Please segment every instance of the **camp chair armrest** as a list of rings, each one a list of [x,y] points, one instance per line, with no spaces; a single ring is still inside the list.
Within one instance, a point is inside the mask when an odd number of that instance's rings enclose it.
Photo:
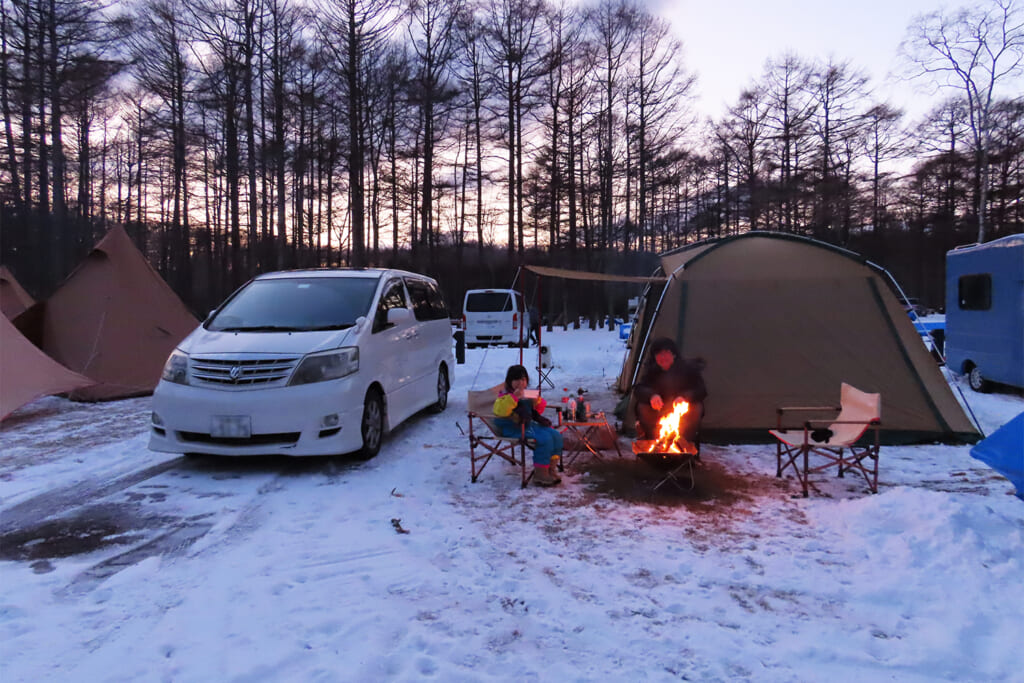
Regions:
[[[785,406],[776,408],[776,412],[780,415],[785,412],[806,411],[804,412],[813,411],[827,411],[825,410],[838,411],[842,410],[840,406]]]
[[[874,418],[876,419],[862,420],[832,420],[826,419],[808,420],[804,423],[809,427],[813,425],[822,425],[827,426],[831,425],[846,424],[877,426],[881,424],[880,419]]]

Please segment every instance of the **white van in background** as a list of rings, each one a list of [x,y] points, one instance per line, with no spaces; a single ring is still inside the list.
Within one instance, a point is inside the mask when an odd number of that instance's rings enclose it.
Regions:
[[[152,399],[150,449],[164,452],[221,455],[329,455],[353,452],[366,459],[378,454],[384,434],[423,408],[444,411],[454,368],[449,311],[434,279],[401,270],[369,269],[285,271],[258,276],[233,294],[172,352]]]
[[[463,325],[465,332],[465,340],[468,348],[484,345],[506,344],[510,346],[529,345],[529,317],[522,294],[514,289],[477,289],[466,291],[463,308]]]

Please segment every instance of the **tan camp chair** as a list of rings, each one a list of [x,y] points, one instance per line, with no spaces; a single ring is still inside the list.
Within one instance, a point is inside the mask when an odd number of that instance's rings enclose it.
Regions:
[[[512,437],[503,436],[496,426],[493,405],[504,385],[500,384],[490,388],[476,391],[470,390],[467,397],[471,462],[471,480],[474,484],[492,457],[497,456],[520,469],[522,488],[526,486],[533,473],[532,466],[527,468],[527,449],[533,447],[523,434]]]
[[[841,383],[841,406],[777,407],[777,429],[769,431],[777,440],[777,478],[791,465],[801,483],[804,497],[808,496],[809,474],[837,466],[839,478],[847,471],[857,471],[865,478],[871,492],[877,494],[880,414],[880,394],[865,393],[846,383]],[[784,428],[786,413],[812,412],[821,413],[825,411],[838,411],[838,415],[834,420],[820,419],[804,420],[802,428]],[[808,466],[811,453],[823,458],[828,462],[812,467]],[[867,444],[859,443],[868,429],[874,430],[873,441],[869,438]]]

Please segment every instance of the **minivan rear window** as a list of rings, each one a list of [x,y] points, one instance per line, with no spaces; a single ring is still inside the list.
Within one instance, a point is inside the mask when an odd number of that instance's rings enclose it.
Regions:
[[[224,306],[206,326],[210,331],[246,331],[250,332],[299,331],[342,329],[352,326],[358,317],[367,315],[379,281],[378,277],[338,278],[297,278],[254,280],[231,299]]]
[[[484,312],[511,311],[515,310],[513,306],[512,297],[506,292],[480,292],[478,293],[472,293],[467,296],[465,304],[465,312]]]

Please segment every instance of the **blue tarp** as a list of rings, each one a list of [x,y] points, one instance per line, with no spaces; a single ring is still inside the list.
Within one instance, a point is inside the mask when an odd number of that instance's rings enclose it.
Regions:
[[[987,464],[1011,481],[1015,487],[1017,496],[1024,499],[1024,411],[977,444],[971,450],[971,456]]]

